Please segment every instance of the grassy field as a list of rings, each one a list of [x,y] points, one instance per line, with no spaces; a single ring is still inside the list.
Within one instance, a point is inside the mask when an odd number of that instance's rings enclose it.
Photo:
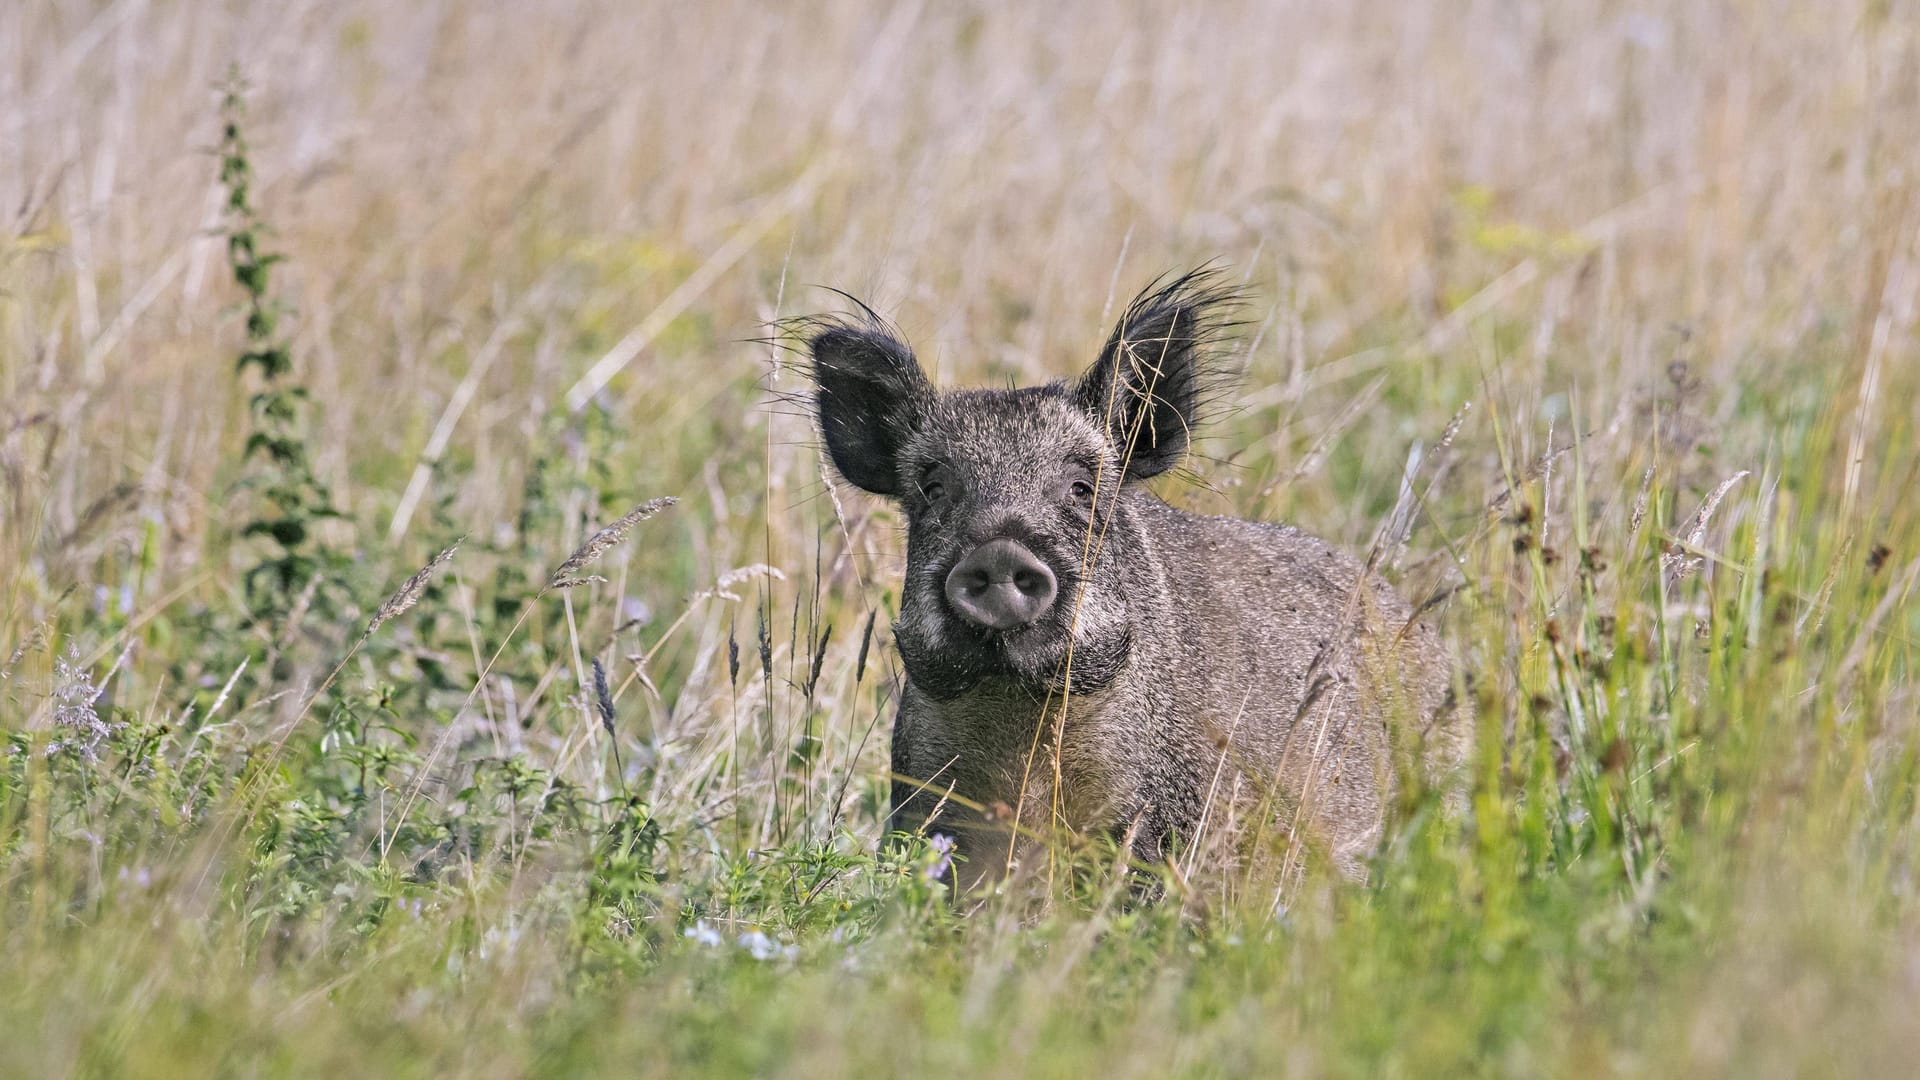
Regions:
[[[1497,3],[694,5],[50,0],[0,8],[0,1075],[1158,1075],[1908,1076],[1920,1054],[1920,445],[1920,12],[1907,2]],[[1313,878],[1261,896],[1198,879],[1140,906],[1111,858],[1067,838],[1048,904],[996,898],[957,913],[924,845],[880,854],[901,544],[894,512],[823,473],[789,358],[764,341],[774,319],[843,307],[839,286],[897,318],[943,384],[1063,378],[1088,364],[1121,302],[1158,273],[1212,260],[1246,286],[1238,397],[1165,498],[1193,508],[1294,522],[1380,561],[1410,596],[1444,592],[1449,639],[1475,680],[1478,738],[1465,814],[1409,799],[1364,886]]]

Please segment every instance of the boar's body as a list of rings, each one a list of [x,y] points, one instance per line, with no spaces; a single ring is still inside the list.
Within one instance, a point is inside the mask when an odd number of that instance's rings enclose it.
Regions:
[[[1127,491],[1112,529],[1139,537],[1127,602],[1152,632],[1135,631],[1126,668],[1101,689],[1066,695],[1001,680],[943,702],[906,683],[894,731],[893,770],[922,784],[895,782],[895,828],[924,828],[941,792],[951,789],[977,804],[1017,810],[1030,831],[1043,834],[1053,826],[1132,837],[1135,857],[1157,863],[1176,842],[1207,842],[1228,851],[1250,830],[1321,846],[1341,873],[1357,877],[1380,834],[1386,802],[1394,787],[1394,738],[1426,739],[1430,764],[1456,764],[1460,752],[1446,659],[1437,637],[1388,586],[1345,553],[1294,527],[1187,513],[1144,491]],[[940,815],[958,833],[974,874],[995,874],[1015,848],[1002,830],[951,804]],[[1060,771],[1056,802],[1051,752],[1057,734]]]
[[[1150,289],[1130,306],[1097,362],[1078,382],[1012,390],[934,391],[899,336],[876,318],[810,324],[820,428],[836,468],[859,487],[896,499],[907,513],[907,566],[895,636],[907,675],[892,740],[894,828],[950,832],[964,858],[963,882],[999,875],[1022,853],[1009,823],[1031,838],[1064,828],[1127,839],[1136,857],[1151,863],[1196,844],[1230,862],[1253,848],[1321,850],[1340,872],[1357,877],[1380,834],[1399,765],[1417,756],[1435,773],[1458,763],[1465,726],[1451,700],[1450,665],[1436,636],[1381,579],[1323,541],[1288,526],[1193,514],[1168,505],[1137,482],[1170,469],[1183,455],[1205,391],[1217,310],[1231,298],[1201,272]]]

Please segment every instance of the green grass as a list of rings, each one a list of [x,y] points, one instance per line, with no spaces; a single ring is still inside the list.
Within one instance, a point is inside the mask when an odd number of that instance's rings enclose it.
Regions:
[[[262,18],[195,1],[151,11],[12,4],[0,23],[0,240],[0,1075],[1567,1075],[1907,1075],[1920,1048],[1920,647],[1914,184],[1913,14],[1900,4],[1627,16],[1573,1],[1529,22],[1471,5],[1423,21],[1388,3],[1271,11],[1252,3],[1118,17],[1106,8],[619,11],[470,4],[423,21],[355,2]],[[1474,690],[1478,734],[1464,813],[1409,793],[1364,886],[1310,877],[1276,896],[1203,875],[1139,905],[1108,851],[1064,837],[1046,893],[951,904],[925,845],[881,846],[901,546],[893,512],[822,476],[806,421],[777,404],[796,376],[757,339],[771,320],[835,303],[816,283],[848,287],[899,318],[943,383],[1064,377],[1090,361],[1116,302],[1158,271],[1217,257],[1247,278],[1242,391],[1169,499],[1214,511],[1290,520],[1362,552],[1392,516],[1416,444],[1414,530],[1386,571],[1412,596],[1453,589],[1443,621]],[[248,77],[249,215],[221,215],[221,79],[231,61]],[[580,570],[603,581],[549,588],[567,557],[636,504],[678,497]],[[243,230],[287,261],[241,288],[223,234]],[[609,353],[628,360],[576,410],[568,394]],[[248,590],[251,568],[301,566],[280,589]],[[243,352],[284,345],[290,366],[235,365]],[[292,544],[248,534],[249,522],[286,520]],[[416,594],[402,583],[459,542]],[[292,456],[247,452],[264,429]],[[609,720],[589,672],[608,671]]]

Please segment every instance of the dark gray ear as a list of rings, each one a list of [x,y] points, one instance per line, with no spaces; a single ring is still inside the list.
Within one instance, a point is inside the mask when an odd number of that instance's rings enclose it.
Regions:
[[[1175,467],[1187,450],[1203,404],[1218,382],[1213,347],[1228,324],[1222,317],[1237,302],[1237,295],[1218,281],[1218,271],[1204,268],[1169,280],[1156,281],[1127,307],[1104,350],[1073,390],[1077,405],[1103,425],[1125,464],[1127,480],[1147,479]]]
[[[897,455],[933,392],[909,347],[880,324],[830,324],[808,340],[816,389],[815,402],[819,427],[834,465],[848,481],[872,493],[889,496],[898,495]]]

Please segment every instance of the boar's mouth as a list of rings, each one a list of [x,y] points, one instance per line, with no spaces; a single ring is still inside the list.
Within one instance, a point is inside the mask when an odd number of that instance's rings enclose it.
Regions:
[[[1048,694],[1095,692],[1111,684],[1130,662],[1133,635],[1123,626],[1107,623],[1103,629],[1080,615],[1083,587],[1091,583],[1080,563],[1080,552],[1025,530],[1009,530],[972,544],[958,544],[948,558],[928,562],[910,576],[903,607],[895,627],[896,642],[906,669],[916,688],[935,700],[953,700],[981,686],[997,685],[1017,689],[1043,701]],[[948,578],[969,553],[1000,536],[1016,540],[1046,565],[1057,583],[1057,598],[1044,612],[1023,625],[998,628],[968,619],[956,610],[947,591]]]
[[[1106,688],[1121,674],[1132,656],[1132,633],[1124,629],[1106,641],[1073,640],[1070,608],[1063,619],[1053,613],[1038,623],[1008,630],[977,628],[949,619],[935,640],[923,641],[901,632],[897,640],[908,673],[917,688],[937,700],[953,700],[986,683],[1012,684],[1039,696],[1062,693],[1087,694]]]

